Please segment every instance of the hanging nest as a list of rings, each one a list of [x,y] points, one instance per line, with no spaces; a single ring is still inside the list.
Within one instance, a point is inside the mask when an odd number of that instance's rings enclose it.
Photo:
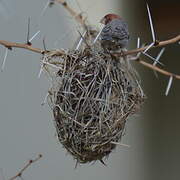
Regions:
[[[145,97],[139,83],[136,73],[129,63],[122,58],[111,55],[103,52],[98,41],[95,45],[89,46],[85,45],[85,47],[80,50],[67,51],[59,50],[50,52],[45,54],[43,59],[44,67],[51,78],[52,82],[52,86],[49,92],[48,101],[53,111],[55,125],[58,138],[61,143],[66,149],[78,162],[83,163],[99,160],[103,163],[103,158],[108,156],[121,140],[127,119],[139,110],[143,102]]]

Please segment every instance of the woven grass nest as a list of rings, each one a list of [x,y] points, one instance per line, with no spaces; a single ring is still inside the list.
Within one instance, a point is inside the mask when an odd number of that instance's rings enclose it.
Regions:
[[[84,47],[79,50],[59,51],[53,51],[46,54],[43,60],[45,65],[49,65],[45,67],[52,80],[52,86],[49,92],[48,101],[52,109],[58,138],[65,149],[80,163],[85,163],[98,160],[102,162],[104,158],[108,156],[121,140],[127,119],[139,110],[144,100],[145,96],[140,86],[140,84],[135,71],[122,57],[115,57],[110,54],[104,53],[98,41],[95,45],[90,46],[84,45]]]

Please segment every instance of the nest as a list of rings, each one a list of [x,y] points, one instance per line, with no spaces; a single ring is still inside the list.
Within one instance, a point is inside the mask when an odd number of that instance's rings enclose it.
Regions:
[[[52,86],[49,92],[49,103],[52,109],[58,138],[61,143],[66,149],[78,162],[83,163],[99,160],[103,163],[103,158],[107,157],[121,140],[127,119],[139,110],[144,100],[144,95],[142,90],[136,73],[129,63],[122,58],[111,55],[103,52],[97,43],[97,45],[91,47],[87,46],[79,51],[52,51],[44,55],[43,61],[46,69],[52,81]]]

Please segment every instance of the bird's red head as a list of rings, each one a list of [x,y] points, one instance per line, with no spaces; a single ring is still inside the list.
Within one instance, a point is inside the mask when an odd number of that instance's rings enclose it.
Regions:
[[[118,15],[114,14],[109,14],[105,15],[101,20],[100,23],[105,24],[105,25],[112,21],[114,19],[120,19],[122,18]]]

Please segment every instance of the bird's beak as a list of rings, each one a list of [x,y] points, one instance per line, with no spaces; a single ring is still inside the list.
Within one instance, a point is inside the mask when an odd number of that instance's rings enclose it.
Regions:
[[[101,24],[105,24],[106,19],[104,18],[103,17],[100,21]]]

